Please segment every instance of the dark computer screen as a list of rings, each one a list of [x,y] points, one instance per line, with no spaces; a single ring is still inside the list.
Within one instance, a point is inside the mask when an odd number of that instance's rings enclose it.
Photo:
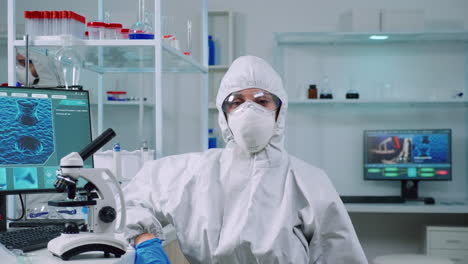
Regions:
[[[364,131],[364,178],[367,180],[451,180],[451,129],[407,129],[405,130],[370,130]]]
[[[71,152],[78,152],[84,147],[91,142],[91,130],[88,91],[80,91],[57,89],[18,88],[0,87],[0,194],[28,193],[54,191],[54,183],[56,176],[56,172],[60,164],[60,159]],[[85,167],[93,167],[93,162],[91,158],[85,161]],[[85,183],[81,178],[77,187],[82,187]]]

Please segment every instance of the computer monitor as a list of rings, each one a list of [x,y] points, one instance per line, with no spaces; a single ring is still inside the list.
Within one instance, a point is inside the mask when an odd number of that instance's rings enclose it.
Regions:
[[[451,151],[451,129],[402,129],[400,130],[368,130],[364,131],[364,180],[398,180],[402,181],[402,196],[406,199],[418,199],[417,194],[418,181],[423,180],[429,180],[433,181],[442,180],[451,180],[452,176]]]
[[[56,192],[54,185],[57,170],[60,164],[60,159],[71,152],[78,152],[91,142],[91,127],[88,91],[78,90],[53,89],[14,87],[0,87],[0,200],[3,200],[3,205],[0,204],[0,222],[5,220],[5,195],[12,194],[50,192]],[[93,162],[91,158],[84,161],[85,167],[93,168]],[[85,181],[80,179],[78,187],[84,186]]]

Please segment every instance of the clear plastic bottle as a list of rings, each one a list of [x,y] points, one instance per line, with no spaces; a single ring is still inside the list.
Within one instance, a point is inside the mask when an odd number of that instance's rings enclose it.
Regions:
[[[122,182],[122,172],[121,165],[121,147],[119,143],[115,143],[113,149],[113,154],[114,168],[114,172],[116,180],[120,183]]]
[[[74,89],[78,87],[80,75],[82,60],[81,58],[72,45],[71,36],[67,35],[61,36],[62,47],[57,52],[55,56],[55,60],[56,66],[60,73],[61,83],[64,84],[66,89]]]
[[[142,146],[140,152],[141,150],[141,166],[143,166],[145,162],[147,162],[149,159],[149,149],[147,140],[142,140]]]
[[[327,77],[325,77],[322,84],[322,91],[320,95],[320,99],[333,99],[333,95],[332,91],[330,87],[329,78]]]

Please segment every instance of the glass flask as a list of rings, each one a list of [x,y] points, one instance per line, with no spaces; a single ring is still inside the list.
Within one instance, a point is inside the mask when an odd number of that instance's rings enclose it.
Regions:
[[[66,89],[75,89],[79,88],[78,82],[79,84],[80,75],[82,60],[81,58],[72,45],[71,36],[61,36],[62,47],[56,52],[55,57],[55,61],[56,69],[58,69],[60,79],[61,79],[60,83],[64,85]]]
[[[138,3],[139,4],[138,11],[138,21],[133,24],[130,29],[132,34],[133,33],[143,33],[152,34],[153,32],[153,28],[148,20],[152,18],[151,17],[150,13],[145,11],[145,0],[139,0]]]

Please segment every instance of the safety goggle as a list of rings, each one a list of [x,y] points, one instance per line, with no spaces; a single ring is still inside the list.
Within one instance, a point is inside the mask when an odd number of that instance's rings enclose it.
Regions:
[[[255,88],[251,88],[243,90],[234,92],[227,96],[223,102],[222,107],[223,112],[228,114],[236,110],[242,104],[247,101],[251,101],[271,111],[279,109],[282,103],[280,99],[275,95],[267,91],[261,89]]]

